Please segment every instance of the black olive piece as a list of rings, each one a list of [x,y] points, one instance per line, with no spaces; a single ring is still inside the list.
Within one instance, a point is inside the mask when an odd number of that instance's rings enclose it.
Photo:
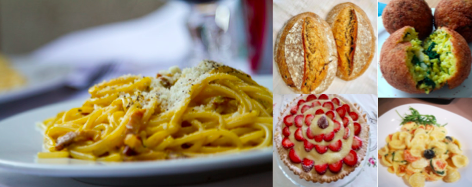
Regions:
[[[423,154],[423,156],[427,159],[431,159],[435,157],[435,154],[433,150],[431,149],[426,149]]]
[[[446,142],[450,142],[449,143],[453,141],[452,137],[448,136],[444,137],[446,138]]]

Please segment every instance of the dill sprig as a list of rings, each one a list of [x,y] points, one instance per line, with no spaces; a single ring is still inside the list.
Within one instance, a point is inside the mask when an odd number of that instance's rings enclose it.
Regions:
[[[403,119],[402,123],[399,125],[403,125],[406,123],[410,122],[414,122],[419,125],[434,125],[440,127],[446,126],[447,124],[447,123],[443,125],[437,123],[436,119],[434,115],[423,115],[418,112],[418,111],[411,107],[408,109],[412,112],[411,113],[410,115],[406,115],[403,117],[396,111],[399,116]]]

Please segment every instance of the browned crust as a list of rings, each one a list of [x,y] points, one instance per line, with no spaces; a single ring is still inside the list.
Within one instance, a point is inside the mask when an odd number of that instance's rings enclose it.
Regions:
[[[358,162],[355,166],[351,167],[347,166],[343,163],[343,169],[339,173],[335,174],[331,173],[328,169],[324,175],[320,175],[313,169],[308,173],[299,168],[292,164],[288,156],[289,151],[281,146],[281,142],[283,138],[282,132],[283,122],[283,117],[290,112],[290,107],[298,103],[296,102],[302,98],[307,97],[307,95],[301,95],[293,100],[290,104],[286,105],[285,109],[281,112],[275,129],[274,136],[274,143],[276,147],[279,154],[280,158],[288,168],[302,179],[309,181],[323,183],[327,183],[334,182],[338,180],[342,179],[347,176],[357,168],[364,159],[367,152],[369,140],[369,126],[367,125],[366,114],[363,113],[360,108],[357,104],[353,104],[341,96],[340,95],[332,94],[333,96],[338,98],[349,105],[352,109],[360,115],[359,122],[362,128],[361,133],[359,136],[363,141],[363,145],[358,152]]]
[[[386,30],[391,34],[405,26],[410,26],[414,27],[419,34],[419,39],[423,40],[432,32],[433,26],[433,18],[432,11],[428,5],[424,0],[393,0],[388,3],[383,12],[382,17],[383,23]]]
[[[405,26],[405,27],[393,33],[389,37],[384,43],[381,50],[380,59],[380,68],[384,78],[389,84],[398,89],[405,92],[410,93],[424,93],[424,91],[416,88],[416,83],[408,68],[406,64],[407,58],[407,49],[412,46],[410,42],[403,42],[403,38],[406,33],[407,29],[412,28],[409,26]]]
[[[443,27],[447,27],[454,30],[464,37],[467,42],[472,42],[472,0],[441,0],[438,4],[435,10],[434,17],[434,23],[436,28]]]
[[[438,28],[444,31],[450,35],[450,39],[452,46],[452,52],[456,60],[456,73],[447,80],[448,88],[452,89],[458,86],[469,76],[471,68],[472,57],[471,56],[471,52],[467,43],[465,39],[458,33],[453,30],[446,27],[442,27]]]
[[[358,24],[356,46],[354,54],[353,71],[349,76],[344,75],[340,72],[338,67],[337,77],[347,81],[355,79],[363,74],[368,68],[373,59],[375,54],[376,36],[373,29],[372,25],[366,13],[359,7],[352,3],[349,2],[336,5],[328,14],[326,20],[333,28],[334,22],[341,11],[346,7],[350,7],[354,9],[358,20]]]
[[[279,32],[276,39],[273,53],[274,55],[274,61],[277,63],[280,74],[285,83],[290,87],[295,88],[295,85],[290,74],[288,70],[288,67],[285,60],[285,47],[284,42],[290,29],[291,28],[292,28],[295,23],[305,15],[301,14],[300,14],[293,17],[284,24],[284,25]]]
[[[336,48],[334,42],[334,38],[332,34],[331,30],[328,24],[316,14],[311,12],[306,12],[297,15],[289,19],[284,25],[278,33],[276,39],[274,47],[274,60],[278,67],[280,74],[286,85],[296,92],[309,93],[321,93],[325,91],[330,85],[334,79],[335,74],[337,65],[337,53]],[[288,65],[286,64],[285,53],[285,41],[288,33],[295,23],[301,19],[307,18],[306,17],[312,18],[318,22],[317,26],[323,36],[322,38],[327,48],[328,54],[323,54],[326,58],[328,64],[325,68],[326,74],[325,78],[313,89],[303,89],[303,85],[300,91],[297,87],[296,87],[288,69]],[[304,74],[310,74],[310,71],[304,71]],[[303,76],[305,79],[306,75]]]

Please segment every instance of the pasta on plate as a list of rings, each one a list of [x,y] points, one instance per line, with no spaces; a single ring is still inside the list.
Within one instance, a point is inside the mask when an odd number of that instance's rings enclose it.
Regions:
[[[46,151],[38,153],[38,158],[56,158],[69,157],[79,159],[105,161],[124,161],[155,160],[194,157],[220,153],[232,153],[247,150],[266,148],[272,146],[272,93],[266,88],[257,84],[250,76],[242,72],[212,61],[205,61],[193,68],[187,68],[182,71],[178,68],[172,68],[168,71],[161,72],[155,77],[147,77],[127,75],[95,85],[88,90],[91,96],[81,107],[70,109],[44,121],[41,125],[44,130],[44,147]]]
[[[457,170],[468,165],[468,158],[463,154],[461,143],[455,138],[447,135],[447,130],[444,126],[428,124],[421,124],[417,122],[411,121],[403,124],[400,131],[389,135],[386,138],[387,145],[378,150],[378,154],[381,163],[388,168],[388,172],[392,173],[404,178],[411,186],[416,187],[424,186],[426,181],[435,181],[442,180],[445,182],[457,182],[460,178],[460,174]]]

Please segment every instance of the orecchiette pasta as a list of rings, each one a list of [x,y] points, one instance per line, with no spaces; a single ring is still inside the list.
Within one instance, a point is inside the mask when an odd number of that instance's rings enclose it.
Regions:
[[[456,139],[447,135],[447,131],[444,127],[440,127],[431,125],[420,125],[413,122],[409,122],[404,124],[399,132],[396,132],[386,137],[387,146],[379,148],[378,155],[383,166],[388,167],[387,171],[405,179],[412,187],[421,187],[425,185],[425,181],[433,181],[442,180],[445,182],[457,182],[460,178],[460,174],[457,169],[468,165],[468,158],[463,153],[460,142]]]

